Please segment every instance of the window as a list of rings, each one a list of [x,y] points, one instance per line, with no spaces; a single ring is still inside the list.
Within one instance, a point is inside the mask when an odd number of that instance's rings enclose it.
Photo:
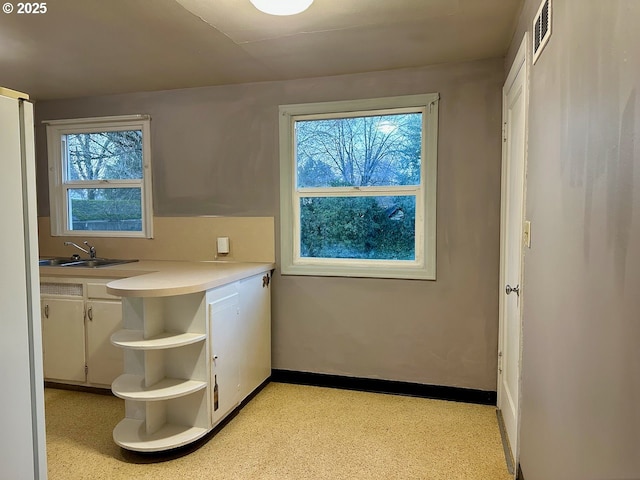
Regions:
[[[52,235],[74,236],[152,237],[152,216],[149,118],[143,115],[47,121],[51,223]]]
[[[283,274],[398,278],[435,279],[436,176],[438,93],[377,99],[309,104],[285,105],[280,107],[281,201],[281,268]]]

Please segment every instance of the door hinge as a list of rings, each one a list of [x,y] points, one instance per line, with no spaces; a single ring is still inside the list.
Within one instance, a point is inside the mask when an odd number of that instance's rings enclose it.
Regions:
[[[503,353],[500,351],[498,354],[498,368],[499,374],[502,374],[502,367]]]
[[[508,123],[504,122],[502,128],[502,132],[503,142],[506,142],[507,140],[507,124]]]
[[[85,374],[86,375],[88,375],[88,367],[86,364],[84,368]]]

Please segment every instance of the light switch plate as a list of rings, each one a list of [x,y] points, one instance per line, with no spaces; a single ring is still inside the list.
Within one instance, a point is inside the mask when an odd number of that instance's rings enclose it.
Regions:
[[[523,235],[523,244],[528,248],[532,247],[531,246],[531,222],[527,220],[525,222],[524,220]]]
[[[217,253],[220,254],[228,254],[230,250],[230,246],[229,237],[218,237],[217,240]]]

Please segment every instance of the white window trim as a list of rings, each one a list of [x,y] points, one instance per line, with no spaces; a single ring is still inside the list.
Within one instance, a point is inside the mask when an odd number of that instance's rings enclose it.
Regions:
[[[114,116],[56,120],[43,121],[47,129],[50,210],[51,236],[110,237],[153,238],[153,220],[150,133],[150,117],[146,115],[127,115],[125,116]],[[72,181],[64,182],[61,136],[70,133],[86,133],[123,130],[142,130],[143,150],[143,180],[133,180],[129,179],[102,181]],[[141,188],[142,216],[142,232],[70,230],[68,220],[68,198],[66,191],[70,188],[96,188],[135,186]]]
[[[281,105],[279,109],[280,179],[280,264],[282,275],[334,276],[436,280],[436,207],[438,112],[439,93],[427,94],[371,99],[303,104]],[[423,142],[422,146],[423,162],[421,187],[393,187],[394,194],[400,190],[417,191],[423,201],[416,200],[416,226],[422,224],[422,228],[416,231],[416,261],[300,258],[298,237],[299,225],[299,194],[296,190],[296,178],[294,122],[307,116],[315,118],[322,114],[339,114],[344,117],[351,112],[356,116],[378,110],[403,109],[423,109]],[[384,187],[360,187],[358,195],[385,195],[391,190]],[[354,192],[354,188],[334,188],[335,195],[339,196]],[[315,189],[304,188],[304,196],[312,195]]]

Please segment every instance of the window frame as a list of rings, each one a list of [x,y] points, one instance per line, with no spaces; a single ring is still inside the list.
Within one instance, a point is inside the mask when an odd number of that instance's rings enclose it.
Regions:
[[[51,236],[110,237],[153,238],[153,219],[150,134],[150,115],[124,115],[115,116],[55,120],[44,121],[47,132],[47,143],[49,174],[49,189]],[[142,179],[84,180],[65,180],[65,165],[63,155],[62,135],[126,130],[142,130]],[[102,230],[71,230],[69,223],[69,190],[84,188],[104,189],[113,188],[141,188],[141,218],[142,231]]]
[[[340,276],[349,277],[393,278],[436,280],[436,210],[438,113],[439,93],[425,94],[368,99],[285,105],[279,106],[280,186],[280,264],[282,275]],[[419,186],[369,187],[335,187],[319,188],[313,187],[297,188],[296,169],[295,121],[324,118],[340,118],[409,112],[423,112],[421,181]],[[300,225],[299,198],[311,196],[395,196],[400,192],[414,192],[416,197],[416,261],[398,260],[381,260],[337,259],[300,257]]]

